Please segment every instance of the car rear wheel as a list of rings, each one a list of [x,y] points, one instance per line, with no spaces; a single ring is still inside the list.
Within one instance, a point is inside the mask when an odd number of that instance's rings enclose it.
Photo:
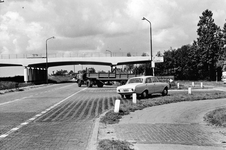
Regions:
[[[147,90],[143,92],[141,96],[143,97],[141,98],[148,98],[148,91]]]
[[[162,96],[166,96],[168,93],[168,88],[166,86],[162,92]]]

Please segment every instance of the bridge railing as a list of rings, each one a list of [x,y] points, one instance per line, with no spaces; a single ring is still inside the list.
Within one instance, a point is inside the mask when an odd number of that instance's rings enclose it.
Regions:
[[[130,55],[127,54],[129,53],[124,52],[120,52],[104,53],[90,53],[86,52],[88,53],[50,53],[48,54],[48,58],[53,58],[70,57],[130,57],[128,56],[135,57],[142,56],[142,53],[130,53]],[[42,53],[40,54],[0,54],[0,59],[13,59],[30,58],[46,58],[46,54]],[[149,55],[145,56],[143,57],[149,57],[147,56]]]

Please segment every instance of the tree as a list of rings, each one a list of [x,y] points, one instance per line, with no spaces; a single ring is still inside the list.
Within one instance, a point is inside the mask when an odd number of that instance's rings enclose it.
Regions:
[[[150,56],[146,53],[142,53],[141,57],[142,56]]]
[[[210,80],[214,80],[215,78],[215,73],[216,63],[219,57],[219,38],[220,28],[214,23],[214,19],[212,18],[213,14],[212,12],[207,9],[202,14],[202,16],[200,16],[200,20],[199,20],[197,33],[199,37],[197,38],[198,52],[200,59],[200,61],[198,65],[200,70],[202,70],[203,76],[206,79]]]

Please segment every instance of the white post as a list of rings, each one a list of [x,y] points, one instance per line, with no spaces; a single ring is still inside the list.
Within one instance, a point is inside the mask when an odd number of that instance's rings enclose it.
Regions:
[[[191,92],[191,87],[189,87],[188,90],[188,94],[191,95],[192,91]]]
[[[136,104],[137,98],[137,97],[136,93],[133,93],[132,96],[133,100],[132,100],[134,104]]]
[[[193,81],[192,83],[192,87],[194,87],[195,86]]]
[[[117,113],[119,112],[120,102],[121,101],[117,99],[115,102],[114,112]]]
[[[27,66],[25,66],[24,71],[24,82],[27,83],[28,81],[28,70]]]
[[[178,82],[177,84],[177,88],[179,89],[180,88],[180,84]]]
[[[203,82],[201,82],[201,88],[203,88]]]

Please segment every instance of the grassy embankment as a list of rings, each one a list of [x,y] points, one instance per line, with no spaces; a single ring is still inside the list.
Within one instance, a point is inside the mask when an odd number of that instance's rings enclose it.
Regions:
[[[113,110],[112,110],[108,112],[101,118],[101,122],[107,124],[113,124],[118,123],[123,115],[127,115],[131,112],[138,110],[141,110],[147,107],[151,107],[165,104],[181,102],[186,101],[194,101],[212,99],[225,98],[226,96],[226,92],[217,91],[193,92],[191,93],[193,94],[189,94],[186,91],[181,93],[170,94],[164,97],[155,95],[150,98],[152,99],[137,100],[139,101],[135,104],[132,103],[124,104],[120,107],[119,113],[114,113]],[[220,109],[212,112],[207,115],[209,116],[205,116],[206,120],[207,120],[214,124],[221,124],[226,126],[226,108],[224,109]],[[111,150],[115,149],[114,148],[114,144],[119,142],[120,148],[127,146],[126,150],[130,150],[132,145],[133,144],[128,145],[128,144],[125,140],[123,144],[122,145],[122,141],[108,140],[101,140],[99,143],[99,149],[102,150],[101,147],[106,147]],[[211,82],[204,82],[204,85],[209,87],[208,88],[212,86],[226,86],[221,83]],[[185,89],[189,87],[191,87],[191,81],[190,83],[186,82],[180,82],[180,89]],[[200,88],[196,83],[195,87],[192,88]],[[174,87],[172,88],[176,88],[178,87]]]

